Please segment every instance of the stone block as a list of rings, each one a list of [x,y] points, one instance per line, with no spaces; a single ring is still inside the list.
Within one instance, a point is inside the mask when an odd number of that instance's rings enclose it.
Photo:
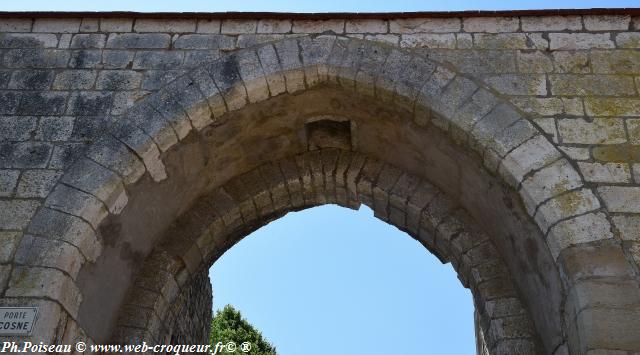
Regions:
[[[38,92],[25,92],[22,96],[17,108],[17,113],[24,115],[59,115],[63,113],[65,108],[68,94],[64,92],[36,91]]]
[[[466,50],[460,51],[440,50],[430,50],[429,55],[433,60],[443,62],[450,62],[460,71],[464,73],[482,74],[483,73],[512,73],[516,72],[516,60],[515,51],[491,50]]]
[[[22,239],[19,247],[16,251],[15,258],[15,263],[19,265],[28,266],[37,266],[57,269],[65,272],[75,279],[76,276],[85,259],[76,247],[63,241],[45,238],[29,235],[25,235]]]
[[[504,104],[499,104],[476,123],[471,132],[471,136],[473,149],[479,150],[487,147],[491,147],[495,149],[500,149],[501,155],[506,154],[512,147],[507,147],[508,143],[510,137],[506,136],[498,142],[494,138],[521,119],[521,117],[518,112],[508,105]]]
[[[611,30],[616,31],[625,30],[629,30],[631,19],[630,15],[586,15],[582,17],[586,31],[609,31]]]
[[[106,217],[108,213],[103,203],[91,195],[74,188],[59,183],[45,201],[45,206],[55,210],[61,211],[82,218],[91,224],[95,230],[101,221]]]
[[[95,162],[117,173],[122,178],[125,185],[129,185],[137,181],[145,172],[145,168],[143,164],[133,152],[127,148],[127,146],[112,136],[106,135],[101,139],[90,147],[85,155]]]
[[[193,68],[200,67],[207,64],[212,62],[220,58],[222,54],[220,50],[215,49],[213,50],[200,50],[186,51],[184,60],[183,67],[188,68]]]
[[[71,115],[94,116],[108,114],[109,111],[112,105],[113,94],[109,92],[93,91],[81,91],[79,92],[74,92],[70,98],[67,110],[67,114]]]
[[[634,82],[632,77],[617,75],[584,75],[561,74],[557,75],[549,75],[549,81],[551,85],[551,94],[559,96],[636,96],[636,90]]]
[[[172,69],[176,69],[180,67],[184,58],[184,51],[137,51],[133,63],[133,69],[161,69],[165,70]]]
[[[137,34],[139,33],[129,33],[117,34],[113,33],[109,35],[107,42],[106,48],[123,48],[127,49],[131,48],[152,49],[160,49],[169,48],[171,38],[169,34],[159,33]]]
[[[229,50],[234,49],[236,40],[233,36],[213,34],[190,34],[179,36],[174,42],[173,47],[179,49],[218,49]]]
[[[609,212],[640,213],[640,187],[630,186],[601,186],[597,188],[599,194],[604,201]]]
[[[629,165],[621,163],[597,163],[579,162],[578,165],[586,181],[590,182],[607,183],[627,183],[631,182],[631,175]]]
[[[19,230],[25,228],[41,203],[35,200],[0,200],[0,225],[3,229],[12,230]]]
[[[124,50],[104,50],[102,56],[102,63],[104,69],[118,69],[125,68],[130,66],[133,60],[135,53],[134,51]]]
[[[640,312],[636,309],[619,309],[597,308],[590,308],[582,311],[577,317],[576,321],[580,336],[582,347],[581,351],[586,351],[588,349],[610,349],[627,350],[632,351],[640,348],[640,340],[637,336],[640,332]],[[608,351],[599,353],[603,354],[612,354]]]
[[[51,141],[66,141],[71,137],[75,118],[66,116],[60,117],[52,116],[54,117],[42,117],[40,120],[39,126],[35,136],[36,140]]]
[[[12,49],[5,52],[3,61],[5,65],[10,68],[65,68],[69,61],[71,55],[68,50],[46,49]]]
[[[33,24],[33,32],[42,32],[65,33],[75,33],[79,32],[81,22],[81,18],[36,18]]]
[[[549,33],[550,45],[550,50],[569,50],[592,49],[601,49],[614,48],[615,46],[614,42],[613,42],[609,33]]]
[[[257,33],[269,34],[276,33],[278,34],[283,33],[290,33],[292,29],[292,20],[262,19],[258,21],[257,28]]]
[[[595,97],[586,97],[584,100],[585,109],[588,116],[621,116],[625,117],[632,116],[640,116],[640,99],[626,98],[617,98]]]
[[[136,19],[134,30],[136,32],[160,32],[171,33],[196,32],[196,20],[186,19]]]
[[[64,169],[70,166],[76,159],[80,154],[85,147],[85,143],[77,143],[59,143],[55,145],[51,154],[51,158],[47,167],[53,169]]]
[[[573,284],[578,280],[582,280],[602,278],[610,278],[627,279],[633,276],[633,270],[621,246],[612,241],[603,240],[598,244],[581,244],[568,248],[562,252],[559,262],[562,267],[561,272],[564,279]]]
[[[345,20],[336,19],[334,20],[293,20],[292,31],[294,33],[315,33],[332,32],[338,34],[344,33],[345,27]]]
[[[553,60],[549,55],[544,52],[540,51],[518,51],[517,59],[518,61],[518,68],[519,72],[524,73],[548,73],[553,72],[554,68],[554,64]]]
[[[33,20],[29,18],[4,18],[0,20],[0,32],[30,32],[31,30]]]
[[[557,120],[558,130],[563,143],[596,144],[615,144],[627,142],[623,119],[596,117],[589,122],[579,118],[565,118]]]
[[[389,32],[401,34],[408,33],[422,33],[435,32],[440,33],[459,32],[461,29],[461,18],[431,18],[429,19],[395,19],[389,20]]]
[[[345,26],[345,33],[365,33],[369,34],[378,33],[388,33],[388,23],[386,20],[372,19],[355,19],[351,20],[347,20]]]
[[[95,18],[84,18],[81,20],[80,31],[81,32],[98,32],[99,28],[99,19]]]
[[[640,241],[640,216],[636,215],[617,215],[612,218],[616,227],[620,233],[620,237],[624,240],[633,241]]]
[[[553,60],[555,71],[559,73],[589,73],[590,71],[589,53],[585,51],[557,51],[551,53]]]
[[[546,76],[539,74],[501,74],[497,75],[486,76],[484,80],[488,85],[494,88],[501,93],[508,95],[547,95]]]
[[[201,19],[203,20],[198,20],[197,27],[197,33],[214,33],[212,34],[220,33],[221,27],[221,21],[216,19],[208,20],[207,20]]]
[[[400,47],[407,48],[441,48],[456,49],[456,39],[454,34],[402,34],[400,42]]]
[[[220,33],[225,34],[235,34],[252,33],[256,33],[257,29],[257,20],[228,19],[224,19],[226,20],[222,20],[221,26]]]
[[[242,34],[238,36],[236,45],[238,49],[247,48],[257,46],[264,43],[273,42],[283,39],[286,36],[282,34]],[[290,37],[295,35],[289,35]]]
[[[400,36],[392,34],[380,34],[368,35],[369,34],[365,35],[364,39],[370,41],[379,42],[396,46],[399,44]]]
[[[121,125],[118,129],[114,131],[114,136],[125,144],[135,152],[142,160],[147,170],[155,182],[156,181],[162,181],[167,177],[165,167],[160,158],[160,152],[156,144],[141,130],[130,123],[126,123]]]
[[[137,71],[129,70],[108,70],[104,71],[101,71],[96,82],[96,89],[103,90],[134,90],[140,87],[143,74]]]
[[[61,181],[80,190],[90,194],[96,197],[103,202],[111,213],[118,214],[126,204],[128,200],[122,181],[115,173],[88,159],[81,159],[74,164],[71,168],[61,179]]]
[[[575,31],[582,30],[582,21],[580,16],[522,16],[521,18],[522,31],[531,32],[566,31],[564,30]]]
[[[22,237],[22,233],[18,232],[0,231],[0,264],[4,264],[11,263],[16,250],[17,250],[19,244]]]
[[[597,197],[592,193],[590,189],[583,188],[577,190],[558,195],[544,203],[539,207],[534,217],[544,234],[557,222],[561,220],[595,210],[601,207]]]
[[[591,56],[591,65],[594,73],[603,74],[640,74],[640,51],[632,50],[612,50],[610,51],[592,51]]]
[[[59,302],[73,317],[77,317],[77,313],[82,297],[74,281],[62,272],[56,269],[36,267],[14,267],[9,286],[5,294],[7,297],[37,297],[48,298]]]
[[[144,70],[144,77],[142,81],[141,88],[144,90],[152,90],[154,91],[162,88],[166,84],[185,74],[186,74],[187,70]]]
[[[466,32],[485,32],[489,33],[510,32],[515,32],[519,31],[520,21],[518,17],[468,17],[463,19],[463,30]]]
[[[58,45],[58,39],[55,34],[47,33],[2,33],[0,36],[0,48],[56,48]]]
[[[85,50],[77,50],[71,51],[71,56],[69,62],[68,67],[73,68],[96,68],[100,67],[102,56],[102,50],[96,49],[89,49]]]
[[[640,48],[640,33],[636,32],[625,32],[616,34],[615,39],[618,48]]]
[[[73,37],[70,43],[70,48],[80,48],[84,49],[89,48],[104,48],[106,41],[106,34],[77,34],[73,36]]]
[[[100,30],[103,32],[131,32],[133,25],[133,19],[129,18],[101,18],[100,21]]]
[[[588,243],[600,240],[611,239],[615,237],[611,231],[611,226],[603,213],[590,213],[560,222],[552,228],[547,238],[547,243],[553,257],[557,259],[560,253],[567,248],[584,243]]]
[[[7,197],[12,195],[15,187],[17,186],[18,179],[20,172],[19,170],[0,169],[0,197]]]
[[[529,214],[533,215],[538,205],[553,197],[565,192],[582,186],[582,182],[580,176],[566,159],[560,159],[525,179],[522,183],[520,191]]]
[[[588,308],[635,308],[640,306],[640,289],[637,284],[631,281],[612,278],[601,278],[597,279],[585,280],[578,281],[570,292],[570,296],[573,301],[573,314],[577,314],[581,311]]]
[[[56,76],[52,86],[54,90],[63,90],[84,89],[88,89],[92,88],[96,77],[96,71],[88,70],[68,70],[59,72]]]
[[[47,196],[62,174],[59,170],[43,170],[39,169],[37,170],[27,170],[22,173],[15,193],[16,197],[23,198],[43,198]]]
[[[37,117],[21,116],[0,116],[0,141],[10,142],[25,141],[31,139],[37,128]]]
[[[29,142],[6,143],[0,145],[0,167],[9,168],[45,168],[52,148],[50,143],[35,142],[27,141]]]

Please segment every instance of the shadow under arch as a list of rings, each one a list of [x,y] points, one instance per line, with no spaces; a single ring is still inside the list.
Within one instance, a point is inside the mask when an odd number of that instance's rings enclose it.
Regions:
[[[198,197],[255,168],[310,150],[308,124],[313,121],[349,122],[350,149],[431,183],[457,203],[493,242],[531,316],[546,353],[552,353],[568,340],[571,324],[565,324],[563,309],[567,286],[561,281],[555,260],[565,245],[563,231],[551,230],[557,222],[582,213],[585,208],[599,209],[589,189],[581,189],[582,178],[561,154],[523,114],[478,81],[421,56],[376,43],[328,35],[287,39],[233,53],[173,81],[160,91],[138,102],[112,131],[91,147],[84,157],[69,169],[32,222],[32,226],[42,219],[59,223],[64,233],[74,230],[69,242],[79,248],[73,263],[59,259],[51,270],[60,270],[56,277],[63,281],[47,297],[59,303],[69,315],[69,337],[85,336],[101,342],[110,331],[89,330],[93,315],[116,314],[138,269],[175,219],[188,211]],[[570,206],[538,208],[562,192],[541,190],[547,181],[535,171],[557,163],[576,180]],[[178,281],[185,281],[194,271],[185,255],[180,257],[184,265]],[[70,215],[79,217],[83,230],[68,221]],[[58,336],[43,329],[42,339],[51,339]],[[572,348],[579,349],[580,337],[574,336]],[[37,271],[26,268],[21,272],[38,277]],[[62,193],[73,198],[60,202]],[[382,186],[394,184],[383,179]],[[192,248],[190,256],[200,252]]]

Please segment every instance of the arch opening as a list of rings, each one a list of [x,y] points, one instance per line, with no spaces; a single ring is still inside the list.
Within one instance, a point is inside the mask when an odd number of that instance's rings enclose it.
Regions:
[[[390,347],[401,354],[420,354],[424,352],[471,354],[475,348],[472,294],[461,285],[451,265],[442,264],[416,241],[398,229],[374,217],[372,210],[365,206],[356,211],[333,205],[324,205],[297,212],[291,212],[248,235],[222,255],[209,270],[213,291],[214,312],[229,304],[238,310],[282,353],[297,353],[320,354],[329,349],[343,353],[378,353]]]
[[[190,229],[200,227],[173,221],[197,207],[205,190],[210,192],[209,200],[222,199],[197,216],[200,221],[208,214],[217,215],[214,211],[230,207],[234,200],[242,205],[222,217],[223,226],[234,231],[230,240],[236,240],[250,231],[289,210],[331,202],[354,208],[360,203],[370,205],[379,217],[414,235],[428,234],[428,230],[420,230],[415,219],[401,221],[409,196],[393,199],[392,189],[397,186],[399,195],[413,193],[414,185],[424,176],[466,211],[475,205],[463,206],[464,201],[504,205],[507,216],[501,214],[479,218],[486,222],[500,220],[499,228],[514,229],[525,239],[533,240],[536,230],[518,209],[518,198],[483,169],[471,152],[453,142],[434,126],[417,126],[410,118],[410,112],[394,106],[383,105],[361,95],[346,92],[330,85],[292,95],[286,94],[229,114],[225,123],[188,136],[175,148],[166,152],[163,158],[169,178],[157,184],[149,175],[128,188],[129,203],[120,214],[111,216],[101,225],[100,233],[107,243],[100,259],[94,264],[84,266],[78,277],[82,292],[87,298],[80,307],[79,324],[88,325],[94,317],[111,318],[110,327],[93,330],[102,337],[114,331],[118,306],[123,302],[136,275],[152,257],[148,257],[144,264],[138,263],[167,235],[181,235],[168,241],[177,245],[166,247],[197,256],[197,250],[185,251],[181,242]],[[278,161],[288,161],[289,169],[299,174],[291,181],[298,180],[302,190],[292,196],[287,184],[274,191],[264,187],[275,181],[283,181],[268,176],[269,171],[279,171],[283,177],[287,168],[273,166]],[[180,279],[186,279],[203,264],[212,264],[212,254],[208,258],[204,255],[185,263]],[[340,123],[334,131],[311,145],[317,150],[310,150],[309,137],[313,140],[317,129],[325,133],[332,130],[321,128],[327,121]],[[334,197],[313,192],[335,177],[343,179],[333,182]],[[322,171],[324,162],[339,165],[342,152],[345,170],[339,174],[332,170]],[[346,131],[351,135],[350,147],[355,150],[342,150],[333,146],[345,143]],[[361,191],[370,191],[348,200],[348,191]],[[105,278],[109,280],[109,293],[99,286]],[[432,246],[431,250],[444,261],[443,252]],[[221,180],[226,182],[224,192],[219,196]],[[354,158],[354,170],[349,176],[348,168]],[[523,255],[518,251],[508,249],[509,255]],[[374,182],[381,185],[374,193]],[[109,294],[109,301],[98,297]],[[531,269],[539,269],[538,265],[527,265]],[[523,245],[512,244],[508,248],[517,248]],[[113,277],[120,279],[120,290],[116,281]],[[475,220],[471,215],[465,219]]]

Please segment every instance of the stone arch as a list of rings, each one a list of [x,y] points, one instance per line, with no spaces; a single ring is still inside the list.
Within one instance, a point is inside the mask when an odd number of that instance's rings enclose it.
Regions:
[[[573,166],[527,117],[492,90],[470,77],[457,73],[454,67],[432,61],[422,56],[372,42],[327,35],[287,39],[233,53],[177,79],[161,90],[137,103],[118,124],[69,169],[32,220],[18,251],[9,286],[3,297],[22,303],[31,298],[43,308],[48,327],[41,322],[37,333],[43,340],[60,339],[67,340],[85,333],[77,324],[80,306],[90,298],[91,293],[78,287],[80,272],[105,255],[103,249],[115,240],[103,237],[110,234],[102,229],[105,219],[117,216],[126,208],[133,190],[145,179],[159,183],[172,178],[165,169],[166,155],[177,149],[193,147],[196,133],[228,130],[227,124],[238,115],[259,114],[250,110],[280,97],[293,100],[330,88],[368,102],[371,106],[386,105],[405,120],[395,122],[406,136],[398,137],[416,143],[425,131],[434,132],[424,137],[447,136],[447,140],[438,141],[446,148],[468,150],[478,163],[468,169],[487,176],[486,185],[466,180],[465,174],[458,172],[459,185],[447,185],[448,176],[433,170],[409,171],[429,180],[461,204],[483,230],[501,214],[498,208],[481,210],[482,203],[494,202],[486,196],[494,193],[515,211],[489,234],[500,253],[527,251],[529,255],[504,260],[526,302],[547,353],[567,351],[566,341],[572,353],[583,353],[597,345],[597,326],[588,320],[599,314],[585,311],[595,295],[578,290],[582,275],[596,275],[617,284],[630,278],[630,267],[620,248],[615,244],[606,210]],[[244,172],[221,169],[218,184]],[[606,258],[589,260],[589,266],[581,258],[595,253],[606,253]],[[366,154],[374,145],[371,141],[357,146]],[[630,342],[627,336],[616,349],[628,348]],[[214,181],[198,187],[203,191],[214,188]],[[509,230],[518,230],[531,238],[508,234]],[[276,158],[257,155],[251,159],[266,161]],[[189,166],[182,166],[181,174],[190,175]],[[532,304],[538,297],[547,297],[542,304]],[[131,251],[130,259],[145,257]],[[226,136],[239,134],[235,126]],[[594,273],[599,264],[606,272]],[[393,160],[383,154],[381,161]],[[398,165],[408,165],[407,161],[399,161]],[[591,224],[598,228],[583,228]]]
[[[210,193],[202,197],[166,231],[166,235],[146,259],[124,303],[114,334],[114,342],[124,344],[134,342],[169,343],[179,314],[168,306],[176,303],[180,290],[189,289],[188,285],[192,278],[202,274],[222,254],[251,231],[291,211],[304,209],[326,203],[336,204],[348,208],[358,208],[362,202],[374,209],[375,215],[409,234],[421,243],[444,263],[452,262],[463,285],[472,291],[485,341],[492,354],[539,353],[541,349],[533,324],[504,263],[489,237],[480,230],[465,211],[436,187],[391,165],[349,151],[331,148],[307,152],[275,162],[268,163],[232,179]],[[255,181],[262,183],[257,186],[250,186]]]

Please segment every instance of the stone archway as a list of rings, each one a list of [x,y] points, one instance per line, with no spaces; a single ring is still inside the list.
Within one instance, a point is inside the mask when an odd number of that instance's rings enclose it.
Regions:
[[[362,188],[371,190],[369,202],[356,184],[357,200],[372,205],[379,215],[395,224],[392,197],[408,198],[407,194],[392,193],[399,176],[414,176],[437,187],[464,212],[463,223],[456,223],[455,214],[433,225],[436,241],[429,249],[453,249],[453,235],[463,230],[479,230],[490,239],[505,267],[513,294],[528,311],[544,353],[582,353],[601,345],[598,320],[606,316],[598,308],[599,296],[582,277],[595,275],[616,286],[610,292],[624,294],[631,267],[621,249],[613,240],[606,211],[568,159],[519,111],[486,86],[448,66],[416,54],[365,41],[328,35],[288,39],[236,52],[173,81],[167,87],[140,101],[110,133],[93,145],[86,155],[69,169],[28,226],[32,236],[21,241],[19,266],[15,266],[4,298],[41,305],[47,323],[41,322],[37,335],[42,339],[67,341],[82,336],[101,342],[112,329],[89,329],[87,318],[99,316],[100,293],[113,301],[103,308],[116,315],[134,280],[141,280],[137,272],[156,259],[152,250],[171,251],[176,273],[174,281],[154,284],[173,294],[196,272],[206,254],[198,244],[183,244],[176,238],[162,238],[172,221],[189,212],[198,198],[255,169],[318,148],[342,148],[347,132],[340,129],[347,121],[350,149],[386,166],[395,166],[398,173],[373,172]],[[263,224],[269,204],[266,189],[256,189],[246,199],[221,199],[215,215],[236,203],[251,202]],[[623,328],[614,349],[632,348],[634,336]],[[492,313],[475,300],[490,340]],[[309,174],[296,177],[302,185],[325,180],[312,177],[314,159],[309,160]],[[234,214],[246,222],[241,206],[219,217],[232,223]],[[321,130],[343,132],[328,147]],[[487,344],[497,353],[502,339],[498,335]],[[444,254],[454,264],[464,253]],[[439,232],[444,242],[450,237],[452,246],[437,244]],[[318,129],[310,122],[334,122]],[[109,280],[109,292],[103,293],[105,280]],[[537,338],[531,332],[519,340]],[[313,201],[307,205],[326,203],[326,199]],[[419,230],[411,234],[428,240]],[[314,131],[318,140],[309,144]],[[474,264],[458,264],[461,270]]]

